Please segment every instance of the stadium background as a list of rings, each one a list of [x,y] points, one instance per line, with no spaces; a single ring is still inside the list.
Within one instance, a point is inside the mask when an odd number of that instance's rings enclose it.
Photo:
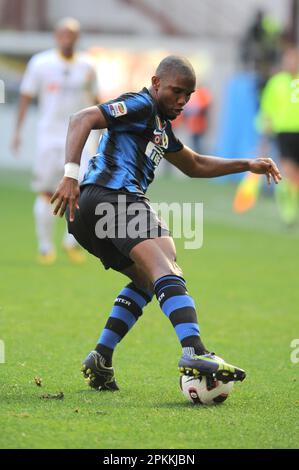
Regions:
[[[267,0],[187,0],[183,2],[175,0],[93,0],[59,2],[55,0],[0,0],[0,76],[4,83],[4,102],[0,105],[1,139],[0,170],[1,232],[0,338],[5,343],[5,363],[0,365],[0,396],[1,448],[81,448],[219,448],[298,447],[298,377],[299,365],[291,362],[291,341],[298,336],[298,227],[286,231],[278,218],[271,190],[265,190],[255,207],[245,215],[235,215],[231,209],[237,178],[225,178],[215,181],[190,181],[165,165],[161,165],[156,182],[150,192],[153,201],[204,201],[204,247],[196,252],[184,251],[182,241],[178,241],[178,257],[199,308],[199,318],[208,346],[249,370],[248,380],[240,386],[222,407],[195,409],[185,402],[178,389],[176,366],[179,351],[171,329],[155,305],[151,305],[136,329],[118,349],[115,366],[122,391],[118,396],[100,396],[86,389],[78,372],[80,361],[91,347],[105,321],[113,299],[124,282],[115,273],[106,272],[91,258],[84,267],[70,267],[62,253],[56,265],[46,268],[35,264],[35,244],[31,212],[33,196],[29,190],[30,170],[34,154],[36,107],[32,106],[23,130],[24,143],[19,159],[13,157],[10,146],[16,112],[18,86],[27,61],[32,54],[53,46],[52,30],[59,17],[70,16],[78,17],[82,27],[81,48],[88,51],[96,61],[102,101],[126,90],[137,90],[146,85],[157,62],[168,53],[186,54],[194,64],[201,82],[209,88],[213,98],[209,126],[204,142],[205,153],[234,157],[250,157],[256,155],[258,138],[254,123],[255,98],[251,93],[252,78],[256,72],[252,64],[240,60],[242,42],[257,10],[262,8],[282,32],[285,40],[298,41],[299,18],[297,1]],[[61,391],[65,394],[64,400],[39,400],[41,394]],[[191,143],[188,129],[178,126],[177,133],[187,145]],[[43,378],[43,388],[39,389],[34,382],[35,375]],[[60,223],[57,237],[64,229]],[[165,350],[161,350],[162,335]]]

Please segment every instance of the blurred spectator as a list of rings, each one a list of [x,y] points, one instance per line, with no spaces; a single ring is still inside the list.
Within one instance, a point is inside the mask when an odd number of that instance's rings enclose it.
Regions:
[[[206,132],[208,128],[208,117],[209,111],[211,104],[212,98],[210,93],[208,89],[203,86],[199,86],[191,96],[190,100],[186,105],[183,112],[183,121],[187,128],[190,134],[192,141],[191,145],[194,150],[199,153],[203,153],[202,144],[202,139]]]
[[[64,152],[67,129],[70,115],[80,109],[96,103],[98,94],[96,72],[90,60],[84,54],[76,53],[76,44],[79,38],[80,28],[78,21],[72,18],[66,18],[58,22],[55,31],[55,38],[57,49],[48,50],[34,55],[29,62],[21,85],[19,105],[15,130],[12,142],[12,149],[17,155],[21,142],[21,129],[30,104],[33,98],[37,98],[39,115],[37,131],[37,152],[34,164],[34,179],[31,187],[37,194],[34,206],[35,225],[38,244],[39,261],[44,264],[50,264],[55,261],[56,255],[53,238],[54,219],[50,199],[63,175],[64,171]],[[83,256],[77,249],[77,244],[73,236],[66,231],[63,241],[63,246],[72,262],[79,262],[83,261]],[[84,149],[82,153],[83,161],[82,174],[87,165],[88,153]]]
[[[299,50],[293,47],[286,50],[283,56],[282,65],[282,70],[274,75],[267,83],[262,93],[261,100],[261,125],[265,138],[270,138],[272,134],[276,137],[284,179],[281,184],[277,188],[276,192],[278,207],[283,221],[287,224],[295,223],[298,213],[299,181]]]
[[[242,41],[240,54],[242,63],[246,68],[253,69],[258,73],[260,90],[261,90],[273,71],[273,66],[278,63],[281,52],[281,44],[282,32],[280,27],[276,21],[270,16],[266,15],[262,10],[258,10]]]

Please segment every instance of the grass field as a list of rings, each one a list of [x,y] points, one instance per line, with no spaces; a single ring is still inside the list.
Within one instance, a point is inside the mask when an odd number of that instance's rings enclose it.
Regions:
[[[298,229],[288,232],[280,226],[272,199],[263,197],[256,209],[246,216],[236,217],[230,209],[234,187],[226,183],[216,184],[192,180],[156,181],[153,199],[162,200],[205,201],[204,246],[198,251],[184,251],[182,241],[177,240],[178,260],[184,271],[190,292],[196,301],[203,338],[208,347],[248,371],[245,383],[235,385],[232,395],[224,404],[216,407],[195,407],[185,401],[178,387],[177,362],[180,356],[180,348],[169,322],[160,311],[156,301],[146,308],[144,316],[116,351],[114,363],[121,392],[113,394],[102,394],[88,389],[79,373],[81,361],[94,345],[110,311],[112,302],[126,281],[121,275],[103,269],[97,260],[90,257],[83,267],[70,266],[62,251],[56,265],[43,268],[35,263],[35,242],[31,215],[33,197],[19,177],[5,173],[0,177],[1,225],[0,339],[5,342],[6,362],[0,365],[0,448],[130,448],[298,448],[299,438],[299,364],[292,364],[290,342],[299,336],[298,244],[299,236]],[[64,400],[46,400],[40,398],[42,394],[64,392]],[[43,387],[38,387],[33,379],[41,376]],[[63,228],[62,221],[56,234],[59,241]]]

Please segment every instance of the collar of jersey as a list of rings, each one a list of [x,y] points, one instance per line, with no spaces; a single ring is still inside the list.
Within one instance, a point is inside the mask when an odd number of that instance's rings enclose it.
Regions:
[[[58,49],[56,49],[56,53],[57,53],[60,59],[67,63],[73,63],[76,59],[77,57],[77,53],[76,52],[71,56],[73,57],[68,58],[63,55]]]
[[[168,120],[169,119],[165,116],[163,114],[159,109],[157,105],[156,101],[149,91],[145,86],[142,90],[142,92],[147,93],[151,98],[155,106],[157,113],[162,120],[167,122]]]

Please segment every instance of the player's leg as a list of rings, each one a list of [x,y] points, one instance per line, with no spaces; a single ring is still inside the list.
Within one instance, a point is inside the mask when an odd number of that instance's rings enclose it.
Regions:
[[[184,352],[188,351],[194,354],[205,354],[207,351],[200,338],[197,316],[194,301],[187,291],[185,282],[182,271],[176,262],[176,252],[175,245],[171,237],[162,237],[158,238],[146,240],[134,247],[129,255],[138,267],[147,273],[148,278],[152,284],[157,298],[161,308],[171,322],[175,330]]]
[[[132,261],[121,253],[109,239],[97,239],[95,232],[95,206],[107,192],[97,187],[90,187],[82,188],[79,202],[80,210],[76,211],[74,223],[68,222],[70,232],[75,235],[77,241],[86,249],[101,260],[106,269],[111,267],[127,276],[132,281],[122,289],[115,301],[105,326],[93,351],[91,351],[82,364],[82,370],[91,387],[102,390],[118,390],[112,366],[112,355],[118,343],[123,339],[143,313],[143,308],[152,300],[153,292],[147,279],[141,271],[136,269]]]
[[[53,239],[55,219],[53,216],[53,212],[50,201],[53,191],[51,176],[53,172],[53,152],[45,143],[43,137],[40,137],[37,147],[37,153],[33,169],[33,175],[32,188],[37,194],[33,209],[35,224],[35,228],[38,245],[38,260],[43,264],[50,264],[54,262],[56,258],[55,248]]]
[[[68,232],[67,227],[66,229],[63,238],[62,243],[62,247],[71,263],[80,265],[81,264],[85,263],[86,259],[85,255],[84,254],[80,248],[75,238],[70,234]]]
[[[281,163],[282,173],[284,177],[280,184],[276,186],[275,191],[276,201],[279,213],[282,220],[286,225],[290,226],[296,222],[298,216],[299,204],[299,166],[293,161],[288,159],[282,158]]]
[[[176,254],[174,242],[171,237],[159,237],[161,238],[149,239],[144,241],[135,246],[130,253],[131,258],[137,266],[147,273],[147,277],[152,283],[159,303],[162,310],[169,319],[174,328],[183,350],[183,354],[179,364],[182,373],[196,375],[194,374],[212,375],[219,380],[227,381],[234,380],[243,380],[245,377],[245,371],[226,363],[220,363],[217,357],[212,353],[208,353],[200,337],[199,329],[194,300],[187,291],[186,287],[186,283],[182,276],[182,272],[176,262]]]
[[[38,244],[38,261],[42,264],[52,264],[56,258],[56,254],[54,245],[53,240],[54,222],[53,211],[50,202],[51,194],[46,192],[39,192],[36,197],[33,210],[35,222],[35,228]]]
[[[113,193],[109,198],[109,190],[99,190],[92,187],[84,191],[83,200],[89,196],[89,202],[94,208],[94,203],[91,202],[94,196],[101,201],[101,212],[109,213],[110,205],[109,201],[113,200],[114,215],[110,215],[106,223],[111,229],[110,238],[101,242],[98,240],[93,243],[99,247],[107,244],[100,257],[105,267],[110,267],[129,277],[133,281],[123,289],[116,299],[107,322],[95,348],[83,363],[83,367],[89,377],[87,366],[94,372],[95,368],[92,364],[97,358],[97,362],[110,366],[112,365],[112,355],[117,345],[131,329],[141,315],[146,304],[151,301],[154,294],[153,284],[141,264],[137,265],[130,259],[129,254],[132,247],[149,236],[148,228],[158,229],[160,222],[148,203],[131,197],[129,202],[126,198],[125,202],[116,201]],[[137,210],[142,217],[138,224],[139,228],[139,237],[133,237],[127,230],[132,220],[131,207],[131,202],[134,202],[134,215]],[[80,212],[79,217],[86,213],[82,207],[82,202],[80,202]],[[95,220],[90,224],[94,232]],[[97,373],[91,377],[95,383]],[[87,219],[94,219],[91,213]],[[144,237],[141,237],[140,230],[143,230]],[[136,199],[139,204],[137,209]],[[165,233],[170,233],[165,228]]]
[[[131,282],[124,287],[118,295],[115,300],[111,311],[109,317],[96,345],[95,350],[105,358],[106,365],[111,366],[113,353],[118,343],[123,340],[127,333],[131,330],[143,313],[144,307],[152,300],[154,293],[150,285],[143,274],[137,269],[134,264],[122,270],[122,273],[130,278]]]
[[[298,202],[299,194],[299,133],[280,133],[277,137],[277,141],[280,154],[280,161],[283,177],[281,184],[277,185],[275,192],[277,207],[282,220],[287,225],[292,225],[297,220],[299,207],[299,200]]]
[[[108,319],[96,345],[94,350],[89,353],[82,365],[82,371],[87,379],[90,386],[99,390],[107,390],[114,391],[119,389],[114,376],[114,370],[112,366],[112,357],[116,347],[133,327],[136,323],[143,313],[144,307],[151,301],[154,294],[145,276],[134,265],[122,270],[122,273],[130,278],[132,281],[123,288],[115,300]]]

